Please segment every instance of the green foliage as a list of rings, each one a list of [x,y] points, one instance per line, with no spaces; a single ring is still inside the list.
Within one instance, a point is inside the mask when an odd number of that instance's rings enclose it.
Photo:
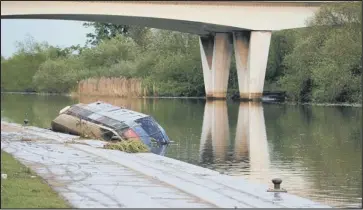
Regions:
[[[82,24],[86,27],[90,27],[94,28],[94,33],[89,33],[86,35],[88,39],[86,44],[90,44],[95,46],[102,42],[102,41],[111,39],[117,36],[117,35],[124,34],[129,30],[129,26],[123,25],[117,25],[108,23],[92,22]]]
[[[49,48],[46,44],[40,44],[35,42],[30,37],[23,43],[18,43],[18,51],[11,57],[7,59],[2,60],[1,65],[1,79],[2,89],[6,91],[32,91],[34,88],[32,81],[32,77],[38,69],[41,64],[45,61],[47,56],[51,56]]]
[[[284,59],[286,55],[290,54],[294,48],[295,43],[296,41],[296,37],[297,31],[295,30],[282,30],[284,31],[273,32],[271,39],[267,68],[266,73],[266,80],[267,82],[271,82],[275,81],[284,74],[283,73],[283,72],[286,67],[285,66],[283,62],[283,58]]]
[[[118,36],[121,35],[132,38],[139,46],[141,46],[145,47],[148,43],[148,38],[151,34],[150,30],[148,28],[136,26],[121,25],[117,25],[109,23],[92,22],[82,24],[86,27],[91,27],[95,30],[94,31],[93,33],[89,33],[86,35],[88,39],[86,44],[92,44],[90,45],[96,46],[104,41],[109,40]]]
[[[361,57],[362,53],[361,44],[362,37],[361,32],[361,2],[339,4],[324,6],[309,23],[311,27],[300,31],[297,35],[296,45],[290,54],[286,55],[283,62],[285,66],[284,75],[279,79],[279,83],[292,99],[300,101],[327,102],[362,102],[360,85],[362,62]]]
[[[121,36],[117,36],[113,39],[108,40],[101,43],[96,47],[84,49],[80,57],[80,58],[84,64],[85,68],[90,68],[102,66],[108,67],[119,62],[123,60],[134,60],[138,54],[138,50],[137,46],[133,40],[129,38],[126,38]]]
[[[67,93],[76,85],[78,76],[77,75],[80,68],[78,61],[74,59],[60,58],[56,60],[47,60],[40,65],[39,69],[34,76],[33,79],[38,91],[40,92],[63,93]]]
[[[49,59],[45,61],[39,66],[38,70],[34,76],[33,81],[38,91],[42,92],[65,93],[70,92],[76,85],[78,81],[91,77],[99,77],[103,76],[108,77],[117,77],[121,76],[130,77],[131,73],[135,67],[135,60],[137,53],[136,44],[129,38],[117,36],[113,39],[100,43],[97,47],[81,49],[81,53],[77,56],[68,54],[75,50],[80,50],[75,47],[72,49],[67,49],[68,55],[67,57],[61,57],[59,56],[54,59]]]
[[[32,37],[27,37],[26,41],[17,43],[17,51],[14,55],[7,59],[2,59],[1,66],[1,84],[2,90],[9,91],[35,91],[37,88],[39,91],[38,83],[33,83],[33,77],[44,63],[49,60],[60,59],[67,59],[71,53],[78,48],[76,47],[66,48],[62,49],[58,47],[49,46],[47,43],[36,43]],[[47,77],[51,79],[51,76]]]
[[[150,51],[157,51],[157,57],[154,57],[154,65],[152,65],[150,69],[152,73],[148,79],[149,83],[156,84],[158,94],[161,96],[200,96],[204,94],[203,76],[200,61],[198,38],[196,36],[167,31],[162,31],[155,40],[154,45],[150,47]]]
[[[351,1],[353,2],[348,2],[336,4],[329,4],[322,6],[317,14],[310,20],[308,22],[310,26],[333,26],[351,24],[356,24],[361,25],[362,19],[362,2],[355,2]]]

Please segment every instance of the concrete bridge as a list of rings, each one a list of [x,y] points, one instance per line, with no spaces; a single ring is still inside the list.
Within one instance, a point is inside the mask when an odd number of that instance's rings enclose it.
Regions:
[[[136,25],[154,28],[178,31],[200,35],[200,47],[206,95],[209,98],[226,98],[231,57],[234,47],[238,75],[239,91],[242,99],[259,99],[262,95],[271,36],[271,31],[304,27],[308,18],[312,17],[323,3],[330,3],[322,1],[306,2],[302,1],[280,2],[217,2],[195,1],[155,1],[151,2],[143,1],[67,1],[1,1],[1,19],[51,19],[72,20],[105,22],[117,24]]]

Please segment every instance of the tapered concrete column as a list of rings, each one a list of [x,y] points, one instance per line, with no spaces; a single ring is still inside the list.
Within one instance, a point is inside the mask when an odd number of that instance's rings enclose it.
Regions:
[[[221,161],[225,161],[227,156],[227,151],[230,141],[228,115],[227,108],[227,104],[225,100],[217,100],[213,101],[206,101],[204,114],[202,131],[200,143],[200,156],[202,162],[206,160],[205,156],[209,155],[214,157],[214,161],[218,162]],[[212,149],[212,154],[205,154],[211,152]]]
[[[208,101],[206,101],[203,118],[202,130],[200,142],[200,158],[201,162],[204,162],[204,159],[205,153],[210,152],[205,150],[211,149],[211,147],[209,147],[208,148],[207,143],[211,143],[209,144],[212,145],[211,133],[212,127],[212,106],[208,105]],[[208,155],[209,154],[205,155],[208,156]]]
[[[265,183],[269,183],[271,179],[270,175],[270,158],[267,139],[266,130],[263,107],[261,103],[257,102],[244,102],[239,105],[238,119],[237,124],[235,142],[235,159],[238,160],[248,157],[249,160],[250,172],[246,177],[253,180],[264,180]]]
[[[204,37],[200,37],[200,47],[205,88],[206,96],[208,98],[226,98],[226,96],[228,85],[228,81],[232,50],[232,40],[229,34],[225,33],[216,33],[215,36]]]
[[[253,175],[253,179],[264,180],[265,184],[266,183],[271,180],[270,173],[270,158],[268,146],[266,129],[264,115],[263,107],[261,103],[255,102],[249,102],[249,152],[250,174]]]
[[[240,161],[245,158],[249,159],[248,158],[249,152],[249,103],[240,103],[239,106],[238,117],[236,130],[235,141],[234,152],[234,156],[235,160]]]
[[[262,97],[265,76],[267,64],[271,35],[271,31],[252,31],[250,32],[247,31],[243,32],[234,32],[233,35],[235,53],[240,97],[242,99],[254,100]]]
[[[233,33],[233,39],[235,55],[236,64],[239,88],[240,98],[249,98],[249,77],[248,62],[249,46],[250,36],[250,32],[248,31],[244,31],[246,32],[237,32]]]
[[[227,104],[225,100],[216,100],[218,101],[205,102],[207,103],[213,107],[212,110],[212,117],[213,115],[212,122],[212,142],[215,158],[219,161],[225,161],[227,157],[227,150],[230,143],[230,139],[229,124],[228,115]]]

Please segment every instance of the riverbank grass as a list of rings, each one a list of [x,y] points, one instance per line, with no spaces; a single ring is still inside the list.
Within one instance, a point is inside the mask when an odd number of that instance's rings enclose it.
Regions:
[[[1,174],[8,174],[6,179],[1,178],[1,207],[4,208],[70,208],[71,206],[59,196],[56,192],[52,190],[50,186],[27,167],[23,165],[13,157],[9,154],[1,150]]]

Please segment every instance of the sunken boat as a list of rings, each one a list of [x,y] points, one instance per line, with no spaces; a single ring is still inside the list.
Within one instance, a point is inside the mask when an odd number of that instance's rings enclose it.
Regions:
[[[155,143],[159,145],[167,145],[170,141],[165,131],[151,116],[121,107],[116,106],[100,101],[88,104],[83,104],[81,103],[66,107],[61,110],[56,118],[52,121],[51,126],[53,131],[71,134],[89,138],[100,139],[108,141],[131,140],[139,140],[150,147]]]

